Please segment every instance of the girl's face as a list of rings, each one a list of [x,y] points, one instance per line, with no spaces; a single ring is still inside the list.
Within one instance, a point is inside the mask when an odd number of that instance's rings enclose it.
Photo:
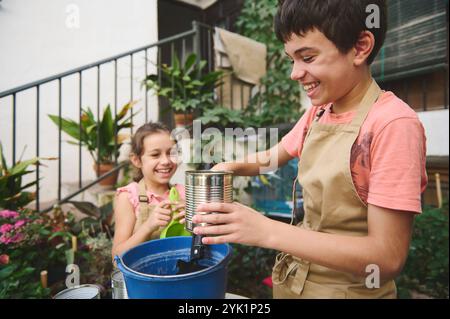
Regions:
[[[168,184],[170,180],[177,168],[176,157],[176,153],[173,148],[175,146],[175,142],[171,139],[169,134],[165,132],[160,132],[151,134],[145,137],[143,141],[144,150],[142,155],[140,158],[134,157],[132,161],[134,165],[141,169],[144,178],[150,182],[157,184]]]
[[[299,82],[303,87],[308,96],[311,100],[313,105],[318,106],[324,105],[331,102],[336,102],[343,98],[349,93],[359,80],[356,75],[354,60],[354,51],[352,50],[347,54],[342,54],[334,44],[326,38],[324,34],[316,29],[314,29],[301,36],[292,33],[291,39],[285,43],[285,51],[292,61],[293,65],[291,75],[291,79]]]

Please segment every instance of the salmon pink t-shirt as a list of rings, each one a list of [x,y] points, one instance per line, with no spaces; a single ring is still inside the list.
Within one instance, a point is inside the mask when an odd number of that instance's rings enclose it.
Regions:
[[[354,184],[359,195],[363,202],[384,208],[421,213],[421,194],[425,189],[427,184],[426,163],[426,142],[425,131],[414,110],[391,92],[384,92],[373,106],[361,128],[357,141],[353,146],[350,157],[351,172]],[[305,137],[319,107],[312,106],[302,117],[295,126],[282,140],[282,145],[291,156],[301,158],[302,149]],[[350,123],[355,115],[356,111],[339,114],[332,113],[332,103],[325,106],[325,112],[318,123],[340,125]]]
[[[117,189],[116,196],[125,191],[128,195],[128,199],[133,207],[136,218],[139,213],[139,196],[138,183],[133,182],[125,186]],[[154,193],[150,190],[147,190],[147,196],[149,200],[149,205],[156,205],[165,200],[169,199],[169,190],[162,195],[158,195]],[[180,196],[184,201],[185,197],[185,189],[183,185],[177,184],[173,186],[175,186],[179,193]]]

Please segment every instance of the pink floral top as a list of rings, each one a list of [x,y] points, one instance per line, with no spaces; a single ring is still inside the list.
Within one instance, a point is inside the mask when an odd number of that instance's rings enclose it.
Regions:
[[[123,192],[128,193],[128,198],[134,209],[135,215],[137,217],[139,213],[139,198],[138,183],[133,182],[125,186],[117,189],[116,196]],[[147,195],[149,199],[149,205],[156,205],[162,201],[167,200],[169,196],[169,190],[162,195],[158,195],[154,193],[150,190],[147,190]],[[179,184],[174,184],[179,193],[181,198],[184,200],[185,198],[185,189],[183,185]]]

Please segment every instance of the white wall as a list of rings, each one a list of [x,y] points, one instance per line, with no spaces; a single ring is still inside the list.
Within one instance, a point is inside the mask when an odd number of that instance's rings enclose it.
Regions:
[[[427,142],[427,156],[449,156],[449,110],[438,110],[440,111],[419,112],[418,115],[421,121],[424,126],[426,132]]]
[[[111,0],[2,0],[0,4],[0,92],[106,58],[127,51],[156,42],[158,37],[157,22],[157,0],[131,0],[127,1]],[[26,145],[24,160],[36,155],[36,90],[28,90],[17,95],[17,159]],[[58,139],[58,128],[48,119],[47,114],[58,114],[58,90],[57,81],[41,86],[40,96],[40,131],[41,137],[39,154],[43,157],[56,157],[58,153],[57,145]],[[62,103],[63,117],[78,119],[79,88],[77,75],[62,80],[63,99]],[[9,161],[12,157],[12,109],[11,98],[0,99],[0,138]],[[145,118],[144,93],[140,87],[140,82],[143,78],[145,61],[143,54],[136,54],[134,58],[133,99],[141,99],[135,109],[143,109],[136,118],[136,123],[142,124]],[[78,148],[63,142],[63,154],[62,171],[63,183],[70,183],[78,181]],[[49,161],[41,168],[42,186],[41,197],[43,201],[54,199],[57,193],[57,161]],[[130,58],[118,60],[118,108],[130,100]],[[114,106],[114,69],[112,63],[101,68],[101,82],[100,107],[110,103]],[[83,73],[83,107],[91,106],[96,113],[97,102],[97,71],[93,69]],[[83,152],[83,179],[94,179],[93,162],[87,152]],[[158,116],[157,102],[149,95],[149,120],[156,120]],[[156,50],[148,50],[148,71],[154,70]],[[63,133],[64,141],[69,140],[68,136]]]

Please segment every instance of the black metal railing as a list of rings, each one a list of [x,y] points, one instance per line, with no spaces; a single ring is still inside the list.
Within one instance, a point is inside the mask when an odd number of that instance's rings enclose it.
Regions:
[[[173,60],[176,54],[182,62],[190,52],[196,53],[199,58],[208,62],[208,68],[210,72],[214,67],[213,40],[214,29],[198,22],[194,22],[191,30],[176,35],[136,49],[132,50],[92,63],[52,76],[17,87],[0,93],[0,102],[5,99],[11,99],[12,117],[11,159],[14,165],[17,161],[18,126],[19,120],[17,110],[18,95],[26,91],[35,90],[36,129],[35,134],[35,156],[40,158],[42,141],[41,129],[43,120],[48,118],[42,116],[41,99],[44,84],[57,83],[57,98],[59,122],[58,131],[57,157],[58,161],[57,173],[58,179],[56,204],[61,204],[73,198],[123,167],[124,163],[119,164],[116,156],[114,156],[115,168],[111,171],[99,177],[98,167],[97,174],[98,178],[84,186],[83,175],[82,146],[81,140],[78,144],[78,190],[63,197],[62,190],[63,179],[62,172],[62,164],[65,159],[62,147],[62,125],[61,120],[63,109],[64,79],[71,76],[78,76],[77,86],[73,90],[78,89],[78,119],[81,123],[83,98],[86,92],[83,88],[84,75],[89,70],[96,70],[96,99],[97,121],[100,121],[100,103],[102,95],[101,82],[108,80],[101,70],[107,65],[113,65],[113,81],[114,99],[113,103],[115,118],[118,111],[118,62],[124,59],[129,59],[129,75],[130,79],[129,100],[133,101],[136,97],[134,89],[133,77],[135,76],[134,57],[142,53],[145,58],[145,77],[149,75],[148,64],[148,54],[150,49],[157,49],[156,64],[166,63]],[[35,171],[37,181],[35,207],[37,211],[49,211],[53,206],[41,208],[40,183],[41,174],[39,164]],[[145,122],[149,121],[148,116],[149,105],[148,92],[144,89]],[[144,124],[135,122],[133,110],[131,108],[131,124]],[[116,137],[114,154],[117,154],[117,126],[114,131]],[[100,145],[100,134],[97,130],[97,145]],[[161,82],[161,72],[158,67],[158,77]],[[99,146],[97,152],[97,159],[100,154]]]

